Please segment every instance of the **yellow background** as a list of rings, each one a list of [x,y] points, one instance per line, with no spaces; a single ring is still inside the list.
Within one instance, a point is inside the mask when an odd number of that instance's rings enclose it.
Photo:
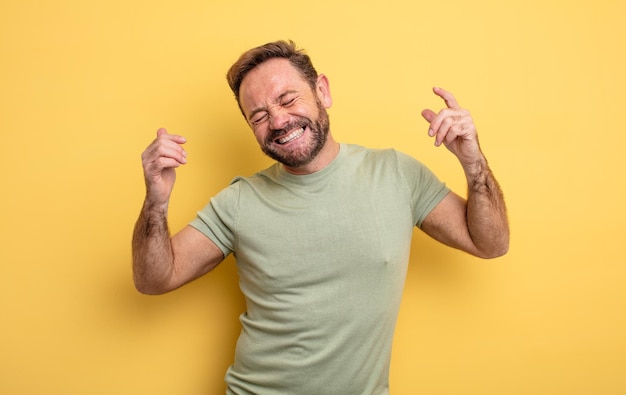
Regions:
[[[451,90],[475,118],[484,151],[506,194],[512,228],[511,253],[496,261],[482,261],[438,245],[417,232],[394,344],[391,377],[391,394],[626,394],[626,276],[625,241],[626,209],[624,99],[626,88],[626,3],[622,1],[397,1],[168,1],[3,0],[0,4],[0,244],[0,394],[218,394],[224,392],[223,375],[232,358],[243,306],[231,257],[209,275],[173,293],[155,298],[137,294],[131,282],[130,237],[144,194],[140,155],[159,126],[188,137],[189,164],[179,171],[170,211],[171,229],[178,230],[235,175],[249,175],[268,164],[241,118],[223,75],[242,50],[277,39],[290,38],[309,51],[319,71],[329,76],[334,103],[329,115],[336,139],[376,147],[396,147],[422,160],[459,193],[465,189],[462,171],[448,150],[434,148],[419,110],[442,107],[430,88],[435,85]]]

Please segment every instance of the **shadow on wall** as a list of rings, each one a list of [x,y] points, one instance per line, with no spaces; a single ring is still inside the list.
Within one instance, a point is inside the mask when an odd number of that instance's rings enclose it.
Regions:
[[[228,367],[232,363],[237,339],[241,329],[239,317],[245,310],[245,302],[240,290],[235,259],[231,254],[221,264],[208,274],[168,294],[156,296],[142,295],[133,288],[130,254],[115,260],[129,269],[115,272],[115,277],[100,285],[95,296],[103,314],[97,317],[101,325],[112,326],[105,331],[105,341],[114,343],[115,339],[122,339],[132,351],[125,352],[140,363],[150,360],[160,347],[165,347],[164,354],[166,359],[189,358],[183,370],[190,380],[200,376],[209,388],[204,393],[212,393],[219,386]],[[233,111],[202,113],[202,104],[197,104],[190,115],[191,123],[181,126],[187,129],[173,132],[183,134],[189,140],[185,147],[190,153],[190,163],[178,170],[169,215],[170,227],[173,234],[187,224],[204,205],[237,175],[249,175],[267,166],[268,161],[260,151],[251,131],[246,126],[233,101]],[[123,249],[124,255],[130,251]]]
[[[414,232],[411,248],[411,253],[406,283],[406,287],[416,287],[421,290],[428,289],[437,293],[467,288],[473,284],[472,273],[472,265],[481,260],[463,252],[453,249],[434,240],[417,228]]]
[[[108,316],[113,326],[107,329],[109,339],[104,341],[118,343],[121,339],[125,345],[124,352],[138,363],[151,363],[155,357],[171,362],[178,361],[178,366],[185,366],[175,373],[187,376],[189,381],[201,376],[201,379],[193,385],[207,386],[205,393],[212,392],[223,383],[223,377],[229,365],[232,364],[236,342],[241,330],[239,316],[245,309],[245,301],[239,289],[235,259],[230,255],[221,264],[208,274],[167,294],[155,296],[142,295],[133,288],[130,270],[125,278],[117,278],[113,284],[108,284],[109,288],[117,291],[105,302],[108,313],[101,317]]]

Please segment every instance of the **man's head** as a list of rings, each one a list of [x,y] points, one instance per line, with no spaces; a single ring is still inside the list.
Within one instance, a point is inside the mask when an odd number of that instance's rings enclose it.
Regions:
[[[228,73],[228,81],[235,94],[242,113],[251,128],[263,152],[285,165],[287,169],[295,173],[305,173],[313,170],[328,157],[328,153],[337,147],[334,143],[330,147],[326,144],[329,138],[329,124],[327,110],[332,104],[327,77],[315,71],[308,56],[296,49],[294,43],[281,41],[255,48],[245,53],[231,68]]]
[[[298,49],[293,41],[283,41],[281,40],[263,45],[252,49],[246,52],[232,65],[227,74],[227,80],[230,87],[234,94],[237,101],[240,106],[240,86],[245,76],[252,70],[259,65],[271,59],[278,58],[283,58],[288,60],[291,64],[309,84],[314,91],[318,75],[308,55],[302,50]]]

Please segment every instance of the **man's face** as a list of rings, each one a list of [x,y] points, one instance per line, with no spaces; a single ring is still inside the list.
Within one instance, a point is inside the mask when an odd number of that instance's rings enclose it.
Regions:
[[[271,59],[258,66],[247,74],[240,87],[240,102],[245,117],[251,127],[262,150],[265,154],[291,168],[296,168],[309,164],[323,148],[327,140],[329,129],[329,122],[326,110],[331,104],[327,80],[323,75],[318,78],[317,87],[314,91],[287,59]]]

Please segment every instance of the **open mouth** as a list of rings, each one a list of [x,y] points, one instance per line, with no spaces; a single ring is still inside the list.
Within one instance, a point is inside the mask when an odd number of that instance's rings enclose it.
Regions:
[[[303,126],[302,128],[296,129],[292,131],[287,135],[283,137],[279,138],[275,140],[276,143],[282,145],[286,144],[300,137],[304,134],[305,127]]]

